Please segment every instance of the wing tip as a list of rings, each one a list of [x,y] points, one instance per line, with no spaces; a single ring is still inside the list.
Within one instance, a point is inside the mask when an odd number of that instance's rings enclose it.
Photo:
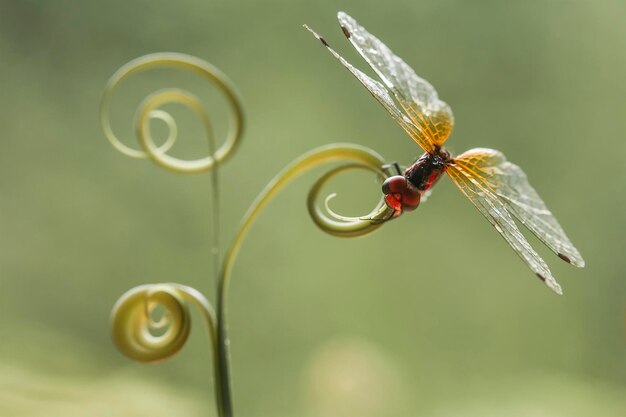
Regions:
[[[330,46],[326,40],[325,39],[306,24],[303,24],[303,27],[307,30],[318,40],[325,46],[328,48]]]
[[[537,277],[541,280],[552,290],[557,294],[559,295],[563,295],[563,291],[562,288],[554,278],[550,275],[547,277],[545,277],[539,273],[536,273]]]
[[[348,28],[348,26],[352,26],[355,24],[355,20],[350,16],[346,13],[340,10],[337,14],[337,18],[340,24],[340,26],[346,38],[350,39],[351,35],[351,33]]]
[[[572,260],[569,257],[562,253],[558,253],[557,256],[566,262],[570,264],[572,264]]]
[[[358,29],[359,30],[363,29],[353,17],[346,13],[340,10],[337,14],[337,18],[341,26],[348,26],[354,29]]]
[[[578,268],[584,268],[585,266],[585,261],[579,253],[576,253],[571,257],[559,252],[558,254],[557,252],[558,257],[562,259],[569,264],[574,266]]]
[[[578,254],[577,254],[572,258],[562,253],[557,253],[558,257],[564,261],[574,266],[579,268],[583,268],[585,266],[585,262],[583,258]]]

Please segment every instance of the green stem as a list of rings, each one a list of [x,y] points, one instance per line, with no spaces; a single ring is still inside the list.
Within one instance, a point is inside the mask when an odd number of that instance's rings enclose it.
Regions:
[[[224,399],[230,399],[229,347],[228,330],[226,320],[226,303],[231,275],[237,255],[248,232],[264,207],[287,185],[301,175],[310,170],[323,164],[334,162],[344,162],[349,161],[374,172],[385,178],[386,174],[381,168],[385,163],[382,157],[368,149],[357,145],[343,144],[337,144],[322,147],[311,151],[297,159],[284,169],[265,187],[252,204],[244,216],[229,249],[226,254],[218,282],[216,307],[217,311],[217,332],[218,342],[217,351],[221,377],[222,391]],[[316,213],[311,212],[317,224],[324,230],[335,235],[344,236],[357,236],[372,232],[382,225],[382,222],[373,222],[371,218],[340,222],[329,222],[327,217],[315,217]],[[378,215],[389,212],[384,203],[379,203],[378,208],[373,211]],[[232,417],[232,406],[228,403],[229,407],[224,407],[225,417]],[[321,184],[312,190],[317,194]],[[309,198],[309,208],[313,199]]]

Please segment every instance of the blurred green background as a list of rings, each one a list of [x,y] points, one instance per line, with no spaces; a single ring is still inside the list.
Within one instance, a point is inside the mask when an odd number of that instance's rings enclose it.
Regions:
[[[306,192],[323,170],[301,178],[278,197],[262,215],[244,245],[237,264],[229,303],[235,407],[238,416],[433,416],[626,416],[625,259],[626,2],[619,0],[505,1],[276,1],[144,0],[93,2],[49,0],[0,0],[0,132],[0,416],[214,416],[207,337],[197,324],[184,351],[168,363],[153,366],[137,365],[116,352],[109,339],[108,314],[116,298],[132,286],[152,282],[180,281],[214,297],[209,250],[208,175],[173,175],[146,161],[125,158],[106,143],[98,123],[99,102],[105,81],[118,67],[137,56],[158,51],[184,52],[206,59],[223,70],[238,85],[248,118],[246,135],[238,154],[222,168],[222,245],[227,244],[245,210],[262,187],[287,163],[310,148],[333,142],[354,142],[374,149],[387,158],[407,165],[421,152],[364,89],[300,26],[307,22],[359,68],[367,68],[340,32],[335,16],[338,9],[347,11],[431,82],[454,110],[457,126],[447,146],[455,153],[477,146],[497,148],[522,167],[588,262],[584,270],[572,268],[538,245],[566,293],[559,298],[540,283],[448,179],[442,180],[427,204],[365,238],[343,240],[323,234],[311,223],[305,208]],[[113,123],[118,133],[134,146],[132,114],[144,94],[164,86],[188,87],[202,96],[218,120],[227,115],[217,94],[193,75],[168,70],[149,73],[126,83],[114,102]],[[379,196],[371,175],[354,173],[341,178],[328,191],[340,192],[333,208],[354,215],[367,212]],[[198,121],[184,109],[172,108],[182,132],[173,154],[185,157],[202,154],[206,147]]]

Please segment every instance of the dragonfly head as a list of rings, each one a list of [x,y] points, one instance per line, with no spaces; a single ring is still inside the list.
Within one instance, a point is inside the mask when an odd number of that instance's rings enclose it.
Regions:
[[[382,190],[385,195],[385,201],[387,206],[395,210],[394,217],[397,217],[405,211],[412,211],[416,209],[420,202],[421,194],[419,190],[408,181],[406,177],[399,175],[398,175],[387,178],[382,185]]]

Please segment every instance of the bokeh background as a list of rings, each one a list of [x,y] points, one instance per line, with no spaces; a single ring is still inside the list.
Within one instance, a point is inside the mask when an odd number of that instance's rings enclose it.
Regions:
[[[102,2],[47,0],[0,0],[0,327],[0,416],[215,416],[207,337],[197,325],[185,350],[168,363],[150,366],[133,363],[116,352],[109,338],[108,314],[117,297],[133,286],[151,282],[180,281],[214,297],[210,258],[209,175],[184,176],[165,172],[146,160],[132,160],[117,153],[105,140],[98,124],[99,103],[105,81],[118,67],[137,56],[158,51],[186,52],[212,62],[231,77],[243,98],[248,122],[245,139],[237,155],[222,168],[222,245],[227,244],[246,208],[265,184],[292,159],[314,147],[338,141],[359,143],[405,165],[421,153],[360,85],[300,26],[307,22],[359,68],[367,67],[342,35],[334,16],[339,9],[349,12],[431,82],[455,111],[456,127],[448,146],[454,153],[478,146],[497,148],[522,167],[588,262],[584,270],[570,267],[539,245],[566,294],[560,298],[544,287],[446,178],[441,181],[428,203],[372,235],[357,239],[332,238],[314,227],[304,207],[307,190],[323,170],[303,177],[281,194],[261,216],[244,245],[236,267],[229,308],[235,405],[238,416],[433,416],[622,416],[626,414],[625,261],[626,2],[618,0],[492,1],[315,1],[113,0]],[[217,121],[228,116],[218,95],[195,76],[170,70],[152,72],[128,82],[114,101],[113,122],[117,132],[133,146],[133,111],[144,94],[164,86],[185,86],[202,95]],[[340,192],[332,207],[353,215],[367,212],[379,196],[372,175],[354,173],[338,179],[328,191]],[[179,121],[181,138],[173,153],[188,158],[207,152],[199,122],[184,109],[170,108]],[[218,135],[226,130],[226,123],[217,122]]]

